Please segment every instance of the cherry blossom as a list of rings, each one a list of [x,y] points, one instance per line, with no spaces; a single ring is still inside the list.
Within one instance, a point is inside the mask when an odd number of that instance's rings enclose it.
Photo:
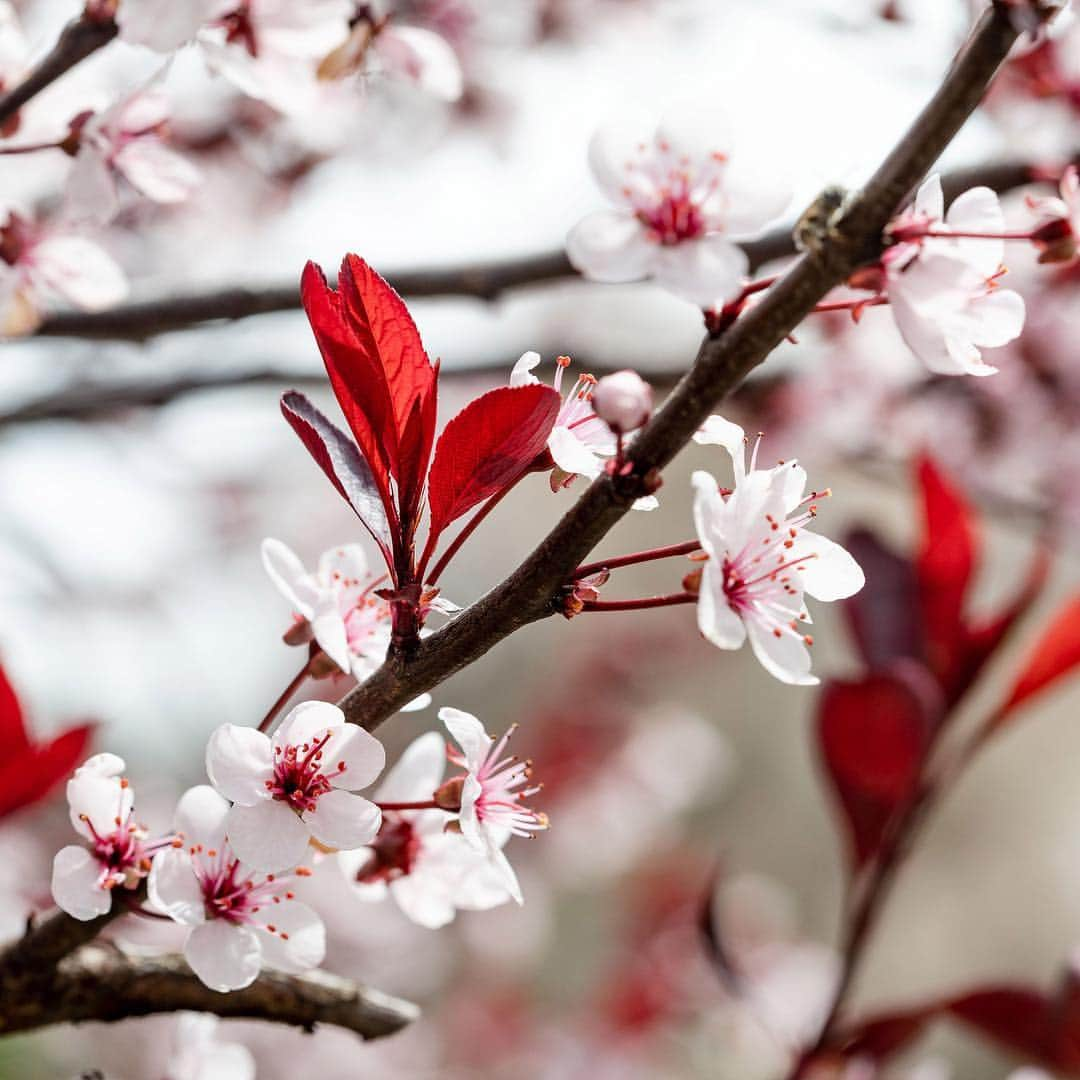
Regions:
[[[1039,217],[1040,226],[1033,235],[1033,240],[1042,250],[1039,262],[1068,262],[1074,260],[1077,254],[1077,239],[1080,234],[1080,174],[1075,166],[1070,165],[1063,174],[1059,185],[1059,197],[1045,197],[1029,200],[1029,204]]]
[[[67,210],[72,217],[107,222],[115,215],[118,202],[116,178],[121,176],[142,195],[155,202],[169,204],[184,201],[200,181],[200,172],[184,158],[167,147],[164,141],[169,110],[165,96],[152,84],[130,93],[104,112],[88,116],[77,129],[78,148],[67,186]]]
[[[593,393],[592,401],[595,412],[617,435],[635,431],[646,423],[651,414],[653,403],[652,388],[633,370],[621,370],[600,379]]]
[[[486,910],[507,902],[512,894],[499,870],[490,863],[486,851],[479,851],[458,832],[446,829],[448,815],[442,809],[384,810],[380,832],[371,846],[339,855],[340,866],[362,900],[379,901],[389,895],[409,919],[432,930],[452,922],[457,910]],[[413,742],[386,776],[374,796],[376,803],[406,803],[430,800],[442,782],[446,759],[445,744],[438,734],[430,731]],[[509,833],[504,830],[502,843],[509,839]]]
[[[133,791],[122,774],[126,765],[117,755],[103,753],[92,756],[76,771],[66,786],[70,820],[77,833],[86,841],[86,845],[70,845],[61,849],[54,858],[52,876],[52,895],[58,906],[74,918],[86,921],[106,913],[111,909],[113,889],[135,889],[150,870],[153,853],[170,843],[170,839],[148,842],[147,830],[133,821]]]
[[[597,381],[591,374],[582,373],[564,398],[548,440],[547,447],[555,466],[549,479],[552,492],[568,486],[578,474],[593,480],[603,472],[605,462],[616,454],[617,439],[613,431],[596,413],[592,400]],[[510,381],[511,388],[540,382],[532,372],[542,361],[538,352],[528,351],[521,356],[512,369]],[[553,389],[562,394],[563,373],[571,362],[570,357],[560,356],[556,361]],[[652,495],[635,500],[634,509],[654,510],[659,503]]]
[[[922,184],[911,207],[896,219],[888,230],[897,241],[883,256],[889,302],[898,328],[908,346],[934,373],[988,375],[998,370],[982,361],[981,348],[1002,346],[1015,339],[1023,328],[1025,305],[1019,294],[999,287],[1004,251],[1004,218],[997,196],[988,188],[977,186],[955,199],[946,215],[940,180],[935,174]],[[941,234],[951,232],[969,234],[952,239]]]
[[[706,639],[723,649],[739,649],[748,637],[753,651],[766,670],[785,683],[813,685],[819,680],[810,674],[810,638],[799,625],[811,622],[803,601],[804,591],[822,601],[838,600],[857,592],[865,584],[861,568],[842,547],[806,528],[816,515],[816,501],[829,492],[813,492],[805,496],[806,472],[793,460],[768,469],[755,468],[759,439],[747,464],[744,432],[739,426],[714,414],[695,436],[695,442],[722,445],[732,457],[735,489],[722,491],[711,474],[699,470],[693,474],[695,526],[705,556],[697,603],[699,629]]]
[[[31,333],[40,322],[45,309],[57,299],[65,300],[77,308],[90,311],[101,310],[119,302],[127,295],[128,285],[122,271],[107,253],[68,224],[33,222],[11,210],[0,227],[0,336]]]
[[[339,707],[323,702],[304,702],[290,712],[272,738],[252,728],[225,723],[212,734],[206,752],[206,769],[215,788],[234,803],[225,825],[231,845],[240,858],[261,870],[275,872],[295,865],[303,859],[311,836],[327,847],[347,850],[370,844],[378,832],[381,816],[378,807],[354,792],[371,784],[385,766],[385,751],[376,738],[356,725],[347,724]]]
[[[615,207],[590,214],[575,226],[567,238],[567,252],[573,265],[590,279],[615,283],[651,278],[668,290],[704,308],[721,304],[738,294],[748,269],[747,257],[734,240],[757,232],[782,211],[788,197],[773,184],[743,176],[732,168],[726,140],[715,136],[715,118],[703,123],[691,114],[662,123],[650,139],[642,139],[640,134],[613,130],[599,132],[590,143],[589,162],[596,181]]]
[[[166,1080],[256,1080],[256,1067],[254,1058],[247,1046],[218,1039],[219,1020],[215,1015],[197,1013],[180,1013],[174,1029],[173,1051],[166,1065]]]
[[[174,817],[178,840],[155,856],[148,880],[148,894],[152,904],[180,924],[191,927],[182,951],[193,971],[210,988],[222,992],[250,986],[265,965],[289,972],[302,972],[321,963],[325,950],[325,931],[321,920],[311,908],[295,899],[294,885],[310,872],[302,867],[288,876],[258,875],[238,859],[225,835],[229,803],[209,786],[201,785],[188,790],[181,798]]]
[[[531,763],[503,753],[514,728],[507,731],[497,742],[488,736],[476,716],[454,708],[446,707],[439,710],[439,716],[461,751],[447,753],[451,762],[466,770],[465,775],[450,779],[440,790],[449,798],[457,791],[458,824],[462,835],[477,851],[484,852],[510,894],[520,904],[523,900],[517,877],[501,848],[508,835],[530,837],[549,826],[545,815],[524,805],[523,800],[542,790],[538,784],[521,789],[531,779]]]

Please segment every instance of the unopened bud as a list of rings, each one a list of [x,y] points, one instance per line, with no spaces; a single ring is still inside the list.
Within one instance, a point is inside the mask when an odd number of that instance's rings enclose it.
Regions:
[[[1031,236],[1033,243],[1041,249],[1038,261],[1042,263],[1071,262],[1077,255],[1077,240],[1070,222],[1067,218],[1054,218],[1036,229]]]
[[[283,635],[283,640],[287,645],[296,646],[308,644],[314,636],[310,621],[299,616]]]
[[[697,595],[700,591],[703,570],[699,568],[686,574],[682,580],[682,584],[684,591]]]
[[[458,776],[447,781],[434,792],[433,799],[438,807],[449,812],[461,812],[461,798],[464,781],[464,776]]]
[[[596,413],[616,434],[624,434],[640,428],[650,417],[653,405],[652,388],[634,371],[626,369],[601,378],[593,392],[592,403]]]

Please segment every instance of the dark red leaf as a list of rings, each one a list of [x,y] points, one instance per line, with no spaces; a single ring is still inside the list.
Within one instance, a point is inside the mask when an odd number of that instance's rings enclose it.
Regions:
[[[19,753],[5,758],[0,768],[0,818],[42,799],[65,778],[69,776],[84,757],[94,726],[87,724],[64,732],[50,743],[26,747]]]
[[[955,999],[947,1005],[948,1013],[974,1027],[1000,1045],[1043,1063],[1053,1064],[1055,1032],[1051,1001],[1041,992],[1029,988],[1011,987],[998,987],[979,990]]]
[[[1048,624],[1032,650],[1000,712],[995,728],[1008,721],[1011,711],[1073,671],[1080,663],[1080,595],[1069,600]]]
[[[391,565],[392,538],[382,497],[370,467],[354,443],[330,421],[299,391],[290,391],[282,396],[281,405],[283,414],[319,466],[337,490],[349,504],[376,541]]]
[[[344,257],[339,276],[339,294],[358,341],[382,372],[394,421],[397,455],[393,472],[400,486],[402,505],[417,505],[426,474],[434,435],[437,369],[431,365],[416,327],[402,299],[392,287],[360,257],[351,254]],[[422,422],[413,424],[414,412]]]
[[[911,561],[894,553],[869,529],[855,529],[849,535],[843,544],[864,570],[866,579],[865,587],[843,602],[843,607],[856,643],[866,666],[873,670],[886,667],[897,660],[905,658],[925,660],[925,653],[915,568]]]
[[[880,848],[885,829],[893,814],[913,793],[931,738],[943,712],[940,692],[928,670],[910,661],[895,663],[888,671],[878,672],[856,682],[831,682],[826,685],[819,700],[818,725],[818,749],[850,830],[852,862],[858,869]]]
[[[302,302],[319,346],[332,387],[351,431],[369,464],[381,490],[389,496],[389,474],[397,471],[397,426],[377,348],[367,325],[355,325],[344,309],[341,295],[329,286],[320,268],[309,261],[302,275],[301,290]]]
[[[918,476],[921,488],[924,514],[924,530],[922,543],[916,562],[928,662],[945,688],[947,699],[956,700],[958,676],[957,666],[960,662],[965,639],[963,617],[964,599],[976,564],[978,543],[974,518],[968,505],[928,457],[923,457],[918,464]]]
[[[902,1051],[921,1035],[927,1026],[941,1011],[941,1004],[935,1003],[923,1007],[873,1016],[858,1023],[855,1027],[842,1033],[836,1044],[843,1052],[844,1058],[865,1057],[877,1062],[883,1062]]]
[[[561,401],[559,394],[550,387],[535,384],[521,387],[504,387],[493,390],[472,401],[449,422],[438,442],[428,481],[432,536],[436,536],[452,521],[520,476],[544,449],[558,413]]]
[[[0,740],[5,748],[5,753],[17,752],[29,745],[29,740],[25,727],[22,708],[4,670],[0,667]]]

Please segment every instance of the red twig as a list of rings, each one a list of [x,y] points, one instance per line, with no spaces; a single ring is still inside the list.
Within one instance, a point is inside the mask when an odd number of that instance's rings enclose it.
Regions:
[[[573,580],[579,580],[602,571],[683,555],[690,555],[702,547],[697,539],[676,544],[642,551],[582,565],[575,570]]]

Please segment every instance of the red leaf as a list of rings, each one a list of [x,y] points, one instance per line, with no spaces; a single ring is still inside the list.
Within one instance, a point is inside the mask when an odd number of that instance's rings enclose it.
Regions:
[[[940,693],[930,673],[914,662],[903,662],[856,682],[830,682],[820,697],[818,719],[818,749],[850,829],[852,863],[857,869],[878,851],[891,816],[913,793],[931,736],[941,717]]]
[[[948,1012],[958,1019],[976,1028],[1004,1047],[1044,1063],[1054,1064],[1055,1025],[1050,1000],[1041,992],[1027,988],[1011,987],[999,987],[976,991],[956,999],[947,1005]]]
[[[964,644],[964,598],[974,570],[978,545],[975,523],[970,508],[928,456],[918,462],[918,475],[921,488],[925,521],[922,546],[916,562],[928,660],[952,701],[956,696],[957,670]]]
[[[70,775],[85,755],[94,725],[88,724],[66,731],[48,744],[25,747],[20,753],[6,758],[0,768],[0,818],[35,803],[47,795],[61,780]]]
[[[291,390],[282,396],[281,407],[284,416],[324,473],[360,519],[382,550],[388,564],[392,567],[393,561],[390,553],[393,545],[385,507],[377,484],[368,464],[357,447],[300,392]],[[388,509],[393,512],[392,503]]]
[[[397,455],[393,472],[400,486],[402,507],[418,506],[434,438],[437,369],[431,365],[416,327],[406,306],[395,290],[361,258],[351,254],[344,257],[339,276],[339,296],[358,340],[382,373],[394,422]],[[414,411],[422,422],[413,425]]]
[[[504,387],[493,390],[472,401],[449,422],[438,442],[428,481],[428,495],[431,512],[431,536],[436,536],[452,521],[517,478],[545,448],[561,404],[560,395],[550,387],[534,384],[521,387]]]
[[[940,1012],[941,1006],[936,1003],[925,1007],[877,1015],[860,1022],[853,1028],[844,1032],[836,1044],[843,1052],[844,1058],[867,1057],[876,1062],[885,1061],[902,1051],[924,1031],[927,1025]]]
[[[1007,714],[1026,701],[1071,672],[1080,664],[1080,595],[1071,599],[1054,617],[1044,631],[1031,652],[993,726],[998,728],[1009,719]]]
[[[5,748],[5,753],[16,753],[29,745],[29,739],[25,727],[22,709],[17,697],[3,669],[0,667],[0,738]]]

